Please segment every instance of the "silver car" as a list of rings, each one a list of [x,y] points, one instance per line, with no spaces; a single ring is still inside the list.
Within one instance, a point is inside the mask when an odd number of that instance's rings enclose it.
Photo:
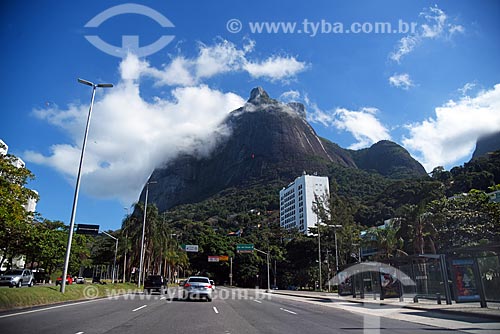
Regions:
[[[33,273],[28,269],[13,269],[7,271],[0,276],[0,285],[7,285],[11,288],[16,287],[20,288],[23,284],[29,287],[34,286],[35,280]]]
[[[183,288],[183,295],[184,299],[189,299],[193,298],[198,299],[205,298],[209,303],[212,299],[212,286],[208,277],[198,276],[191,276],[185,281]]]

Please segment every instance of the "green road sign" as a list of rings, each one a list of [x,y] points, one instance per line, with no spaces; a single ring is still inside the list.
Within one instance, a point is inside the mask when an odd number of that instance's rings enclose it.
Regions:
[[[252,253],[254,250],[254,244],[237,244],[237,252],[240,253]]]

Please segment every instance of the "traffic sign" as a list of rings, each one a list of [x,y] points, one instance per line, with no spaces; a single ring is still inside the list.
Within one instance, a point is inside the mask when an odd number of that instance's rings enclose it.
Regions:
[[[198,245],[185,245],[185,251],[188,252],[198,252]]]
[[[76,234],[93,235],[98,235],[99,231],[99,225],[81,224],[77,224]]]
[[[225,262],[229,261],[229,256],[227,255],[220,255],[219,257],[219,261],[221,261]]]
[[[219,256],[208,256],[208,262],[219,262],[220,259]]]
[[[254,244],[237,244],[237,252],[240,253],[253,253],[254,249]]]

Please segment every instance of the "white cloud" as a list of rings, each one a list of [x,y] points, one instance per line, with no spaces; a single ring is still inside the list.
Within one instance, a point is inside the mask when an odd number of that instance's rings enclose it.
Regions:
[[[187,58],[181,55],[174,57],[170,63],[161,69],[152,68],[146,61],[133,60],[134,56],[129,56],[122,64],[122,75],[125,79],[130,78],[137,79],[137,74],[154,78],[157,85],[176,86],[184,86],[195,85],[215,76],[227,73],[247,72],[252,78],[263,78],[273,82],[278,81],[287,82],[301,72],[307,69],[307,65],[294,57],[273,55],[262,61],[250,59],[248,55],[255,49],[255,42],[248,39],[241,49],[234,44],[226,40],[220,40],[213,45],[207,45],[200,43],[198,47],[198,54],[192,58]]]
[[[243,67],[253,78],[266,78],[272,81],[285,80],[292,78],[297,74],[305,70],[308,66],[304,63],[299,61],[293,57],[272,56],[261,62],[253,62],[249,61],[244,64]]]
[[[322,111],[314,104],[308,106],[311,106],[313,111],[308,114],[308,118],[311,122],[320,123],[325,126],[333,126],[340,130],[344,130],[350,132],[356,140],[357,142],[349,146],[350,149],[360,149],[385,139],[390,140],[391,137],[387,128],[377,119],[376,114],[379,110],[375,108],[364,107],[359,110],[349,110],[345,108],[338,108],[333,112],[326,112]]]
[[[279,100],[285,102],[296,102],[300,100],[301,96],[300,92],[295,90],[290,90],[285,92],[280,95]]]
[[[249,60],[248,55],[255,47],[255,42],[248,39],[241,49],[224,39],[212,45],[199,44],[197,56],[190,58],[180,55],[173,58],[171,62],[161,68],[154,67],[147,61],[130,54],[118,65],[121,79],[114,88],[97,92],[84,162],[82,189],[91,196],[102,198],[118,198],[128,204],[137,198],[146,180],[155,168],[172,159],[181,152],[208,154],[222,136],[228,135],[229,131],[221,125],[228,113],[244,105],[245,99],[232,93],[225,93],[204,85],[203,80],[226,73],[244,73],[274,81],[279,80],[285,82],[304,69],[306,65],[292,57],[271,56],[264,60]],[[65,109],[50,104],[47,108],[32,110],[35,116],[65,131],[70,139],[70,143],[55,144],[50,147],[50,153],[46,155],[39,152],[28,151],[23,155],[27,161],[50,166],[72,182],[76,176],[88,109],[88,104],[69,104]],[[141,95],[140,81],[143,77],[151,78],[154,86],[175,86],[170,92],[170,98],[155,97],[146,101]]]
[[[335,111],[336,117],[334,124],[338,129],[346,130],[352,134],[357,141],[357,142],[348,147],[352,149],[358,149],[366,147],[381,140],[387,139],[387,140],[391,139],[387,129],[375,116],[378,111],[376,108],[363,108],[357,111],[352,111],[344,108],[340,108]]]
[[[424,21],[417,26],[416,31],[409,35],[404,37],[399,40],[394,52],[389,55],[391,59],[399,63],[403,57],[410,53],[426,39],[449,38],[456,34],[465,32],[465,28],[461,25],[451,23],[449,18],[444,11],[440,9],[437,5],[426,9],[420,13],[420,16]]]
[[[402,57],[408,54],[413,51],[413,50],[420,42],[420,38],[417,36],[404,36],[398,43],[397,49],[395,52],[391,53],[390,58],[395,61],[399,63]]]
[[[442,106],[435,109],[435,116],[419,123],[407,125],[409,136],[403,138],[403,145],[423,164],[428,172],[437,166],[449,166],[469,156],[473,152],[477,139],[484,135],[500,131],[500,84],[496,84],[492,89],[480,92],[473,98],[464,96],[457,101],[451,100]]]
[[[466,83],[463,87],[458,89],[462,96],[466,96],[468,93],[470,91],[475,88],[476,84],[474,83]]]
[[[93,112],[85,158],[83,173],[82,190],[94,197],[105,198],[120,198],[125,204],[135,201],[145,181],[154,169],[183,151],[198,152],[205,155],[213,148],[218,138],[228,134],[228,130],[220,125],[225,116],[231,111],[243,105],[245,101],[240,97],[232,93],[224,93],[210,88],[204,85],[177,88],[172,91],[173,98],[169,99],[156,98],[153,102],[146,102],[140,95],[140,90],[137,82],[124,80],[112,89],[103,92],[99,91]],[[51,166],[72,182],[76,176],[81,147],[81,143],[89,105],[71,105],[65,109],[34,110],[35,115],[64,130],[71,138],[71,144],[60,144],[51,146],[49,155],[29,151],[24,154],[25,159],[32,162]]]
[[[395,74],[389,78],[389,82],[391,86],[397,87],[402,89],[407,90],[414,85],[408,73],[404,73],[402,74]]]

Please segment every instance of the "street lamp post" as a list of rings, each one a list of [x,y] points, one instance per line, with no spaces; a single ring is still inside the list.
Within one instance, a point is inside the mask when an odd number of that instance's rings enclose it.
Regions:
[[[111,235],[104,231],[102,231],[102,233],[115,240],[115,250],[114,261],[112,279],[112,283],[115,283],[115,277],[117,276],[116,269],[116,264],[118,245],[118,238],[115,237]]]
[[[321,289],[322,285],[322,280],[321,273],[322,275],[321,266],[321,243],[320,230],[320,226],[331,227],[335,228],[334,229],[335,249],[336,270],[336,274],[338,273],[339,265],[337,241],[337,238],[336,229],[342,227],[342,225],[333,225],[323,224],[319,222],[317,223],[318,233],[318,251],[319,273],[319,289]]]
[[[271,292],[270,283],[270,253],[268,249],[268,252],[265,252],[254,247],[254,251],[255,249],[256,251],[266,255],[267,269],[267,292]],[[257,276],[258,278],[258,275]]]
[[[82,147],[76,183],[73,203],[71,217],[70,221],[68,241],[65,256],[61,285],[60,292],[63,293],[65,292],[66,278],[68,271],[72,240],[75,221],[76,212],[78,200],[81,176],[82,167],[90,123],[91,117],[94,101],[96,88],[110,88],[114,85],[105,83],[95,84],[86,80],[78,79],[78,82],[92,87],[92,92],[91,101],[88,114],[85,132]]]
[[[138,281],[138,287],[140,288],[141,284],[141,280],[143,273],[144,252],[145,227],[146,223],[147,210],[148,194],[149,188],[149,184],[153,184],[158,183],[155,181],[150,181],[146,183],[145,203],[144,206],[143,224],[142,229],[141,249],[140,260],[139,276]]]
[[[326,254],[327,272],[328,292],[331,292],[331,288],[330,269],[330,263],[329,259],[330,251],[331,250],[327,249]]]
[[[336,269],[336,276],[339,270],[339,266],[338,251],[337,236],[336,229],[342,227],[342,225],[333,225],[334,229],[334,233],[335,251]]]
[[[318,280],[319,285],[318,287],[320,291],[321,290],[322,284],[322,268],[321,259],[321,246],[320,227],[320,223],[317,224],[318,228],[318,255],[319,273],[319,282]]]
[[[126,281],[126,277],[127,261],[127,257],[128,239],[128,232],[127,230],[125,237],[125,246],[124,255],[123,274],[123,283],[127,282]],[[129,217],[129,209],[128,207],[124,207],[124,208],[127,212],[126,220],[127,219],[128,221]]]

